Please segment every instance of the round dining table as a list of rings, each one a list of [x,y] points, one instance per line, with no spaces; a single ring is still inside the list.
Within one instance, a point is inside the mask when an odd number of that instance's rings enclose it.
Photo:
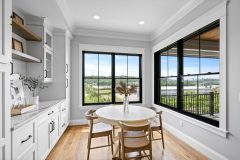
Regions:
[[[140,123],[145,122],[152,119],[156,116],[156,112],[146,107],[134,105],[129,105],[129,109],[128,112],[124,112],[123,105],[108,105],[110,106],[103,107],[99,109],[95,110],[97,111],[95,112],[99,120],[99,121],[113,125],[118,125],[120,120],[121,121],[127,123],[135,124],[137,125]],[[114,135],[114,138],[113,138],[116,149],[113,155],[113,159],[115,157],[117,157],[118,151],[118,141],[119,137]]]
[[[123,105],[112,105],[104,107],[96,110],[96,115],[97,115],[99,120],[105,123],[111,124],[114,125],[118,125],[120,120],[121,121],[127,123],[134,123],[150,120],[156,116],[156,112],[146,107],[134,105],[129,105],[129,110],[128,112],[124,112]]]

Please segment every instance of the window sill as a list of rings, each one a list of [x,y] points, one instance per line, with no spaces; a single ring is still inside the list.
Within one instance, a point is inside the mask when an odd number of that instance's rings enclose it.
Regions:
[[[163,111],[174,116],[174,117],[178,117],[178,118],[188,122],[192,124],[208,131],[222,137],[227,138],[227,136],[229,132],[221,128],[216,127],[203,122],[193,118],[187,116],[182,114],[166,108],[159,105],[153,104],[153,106],[159,108]]]

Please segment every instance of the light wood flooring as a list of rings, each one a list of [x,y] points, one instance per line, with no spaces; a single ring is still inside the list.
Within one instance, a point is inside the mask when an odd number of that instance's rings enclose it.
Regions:
[[[67,128],[67,129],[47,158],[47,160],[86,160],[87,154],[88,126],[71,126]],[[153,159],[156,160],[207,160],[207,157],[206,157],[191,147],[175,137],[171,134],[165,130],[164,131],[165,143],[165,147],[164,152],[162,146],[161,141],[153,141]],[[111,151],[110,147],[105,147],[107,148],[102,148],[91,150],[90,155],[90,160],[110,160],[112,159],[111,155]],[[92,141],[92,145],[94,146],[98,145],[107,144],[107,138],[97,138]],[[154,137],[158,138],[158,133],[154,133]]]

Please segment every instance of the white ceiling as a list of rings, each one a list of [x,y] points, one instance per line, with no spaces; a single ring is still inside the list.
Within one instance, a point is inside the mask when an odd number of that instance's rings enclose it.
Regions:
[[[92,32],[94,35],[98,30],[106,34],[110,32],[117,33],[132,34],[151,37],[153,38],[153,35],[159,34],[165,31],[169,26],[174,24],[189,13],[199,12],[202,10],[199,7],[211,8],[223,0],[13,0],[13,6],[24,13],[48,18],[55,27],[71,30],[73,34],[79,32]],[[99,15],[101,18],[97,20],[92,19],[94,15]],[[145,21],[145,25],[138,25],[139,21]]]
[[[160,27],[172,16],[179,10],[188,3],[193,0],[65,0],[68,8],[73,19],[75,27],[85,28],[97,30],[104,30],[122,32],[146,34],[149,34],[153,32],[159,27]],[[101,17],[100,20],[95,20],[91,17],[96,14]],[[145,21],[145,25],[140,25],[138,24],[141,20]]]

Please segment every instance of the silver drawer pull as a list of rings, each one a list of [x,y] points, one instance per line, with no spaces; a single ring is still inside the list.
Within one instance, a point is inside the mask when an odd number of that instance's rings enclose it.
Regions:
[[[21,141],[21,143],[25,143],[26,142],[33,137],[31,136],[33,135],[29,135],[27,139]]]
[[[53,111],[49,113],[47,114],[50,115],[54,113],[54,111]]]
[[[62,126],[63,128],[65,125],[65,123],[63,123]]]
[[[66,109],[67,108],[63,108],[62,111],[65,111]]]

